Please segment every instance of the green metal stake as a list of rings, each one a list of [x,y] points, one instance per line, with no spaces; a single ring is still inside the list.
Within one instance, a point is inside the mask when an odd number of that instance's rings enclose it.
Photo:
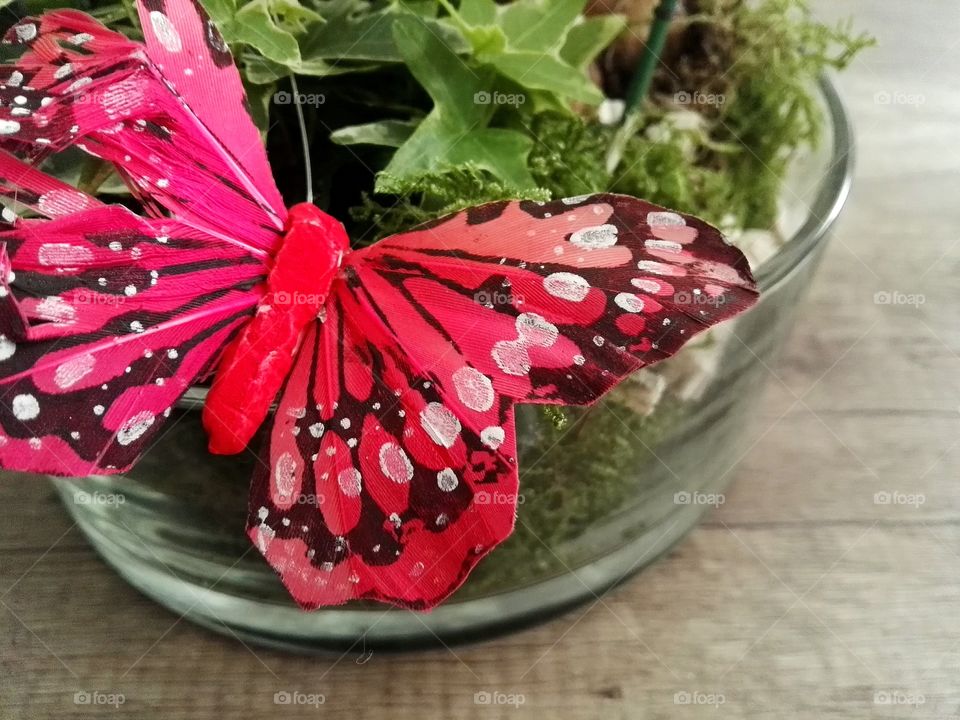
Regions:
[[[677,0],[661,0],[655,12],[649,35],[635,73],[630,83],[625,101],[624,118],[621,127],[614,138],[607,156],[607,170],[612,173],[619,164],[625,147],[628,141],[638,130],[642,114],[642,105],[649,92],[653,77],[660,60],[666,41],[669,27],[677,5]]]

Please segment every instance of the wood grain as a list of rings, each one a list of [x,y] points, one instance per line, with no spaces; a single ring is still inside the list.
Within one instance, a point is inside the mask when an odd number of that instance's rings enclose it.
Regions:
[[[783,359],[777,366],[727,502],[671,553],[626,586],[549,624],[479,646],[399,656],[304,658],[251,648],[182,622],[130,588],[101,563],[70,523],[46,484],[13,477],[0,484],[0,717],[40,719],[100,716],[171,720],[249,715],[278,717],[567,718],[946,718],[960,714],[960,484],[960,324],[956,305],[960,295],[960,101],[955,74],[960,62],[960,8],[951,0],[931,0],[920,7],[889,0],[855,4],[819,1],[824,16],[854,15],[882,43],[839,81],[856,121],[860,148],[856,187]],[[74,692],[123,693],[126,702],[118,709],[77,706]],[[276,691],[325,694],[321,708],[274,705]],[[877,491],[923,493],[925,502],[917,507],[875,505]],[[919,307],[874,304],[876,291],[922,293],[926,302]],[[475,692],[520,693],[520,707],[475,705]],[[676,693],[712,694],[720,706],[675,703]],[[915,706],[877,704],[884,691],[919,701]],[[921,96],[923,103],[884,102],[880,93]]]

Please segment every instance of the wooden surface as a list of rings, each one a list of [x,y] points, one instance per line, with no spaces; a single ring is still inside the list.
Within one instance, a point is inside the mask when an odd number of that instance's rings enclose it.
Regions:
[[[663,559],[623,588],[546,625],[480,646],[401,656],[332,659],[304,658],[250,648],[179,621],[125,585],[95,557],[43,482],[16,479],[0,485],[0,718],[128,717],[142,719],[253,717],[490,718],[946,718],[960,715],[960,312],[960,84],[960,9],[953,0],[854,3],[821,1],[818,7],[828,16],[852,13],[882,42],[840,80],[860,135],[859,167],[854,192],[783,360],[775,367],[761,412],[750,431],[756,442],[744,458],[725,505]],[[75,692],[123,693],[126,702],[118,709],[74,705]],[[274,705],[275,692],[323,693],[326,703],[321,708]],[[522,694],[522,707],[475,705],[474,694],[482,691]],[[924,294],[920,307],[875,304],[874,293],[882,291]],[[923,493],[925,503],[915,506],[874,504],[875,492]],[[723,704],[677,704],[676,693],[698,693]]]

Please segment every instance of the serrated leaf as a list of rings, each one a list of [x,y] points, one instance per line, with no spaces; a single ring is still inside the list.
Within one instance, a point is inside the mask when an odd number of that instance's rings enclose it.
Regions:
[[[366,124],[350,126],[339,129],[330,134],[330,139],[334,142],[341,145],[351,145],[364,144],[398,148],[409,139],[419,124],[419,121],[407,120],[386,120]]]

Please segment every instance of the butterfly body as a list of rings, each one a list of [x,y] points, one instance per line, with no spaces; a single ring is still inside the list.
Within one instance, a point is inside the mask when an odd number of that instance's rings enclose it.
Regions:
[[[263,421],[289,372],[306,327],[321,314],[332,284],[349,249],[349,240],[341,224],[313,204],[301,203],[289,209],[284,237],[268,275],[262,298],[256,307],[254,316],[225,351],[204,408],[204,424],[209,436],[209,449],[216,454],[237,454],[245,448]]]

